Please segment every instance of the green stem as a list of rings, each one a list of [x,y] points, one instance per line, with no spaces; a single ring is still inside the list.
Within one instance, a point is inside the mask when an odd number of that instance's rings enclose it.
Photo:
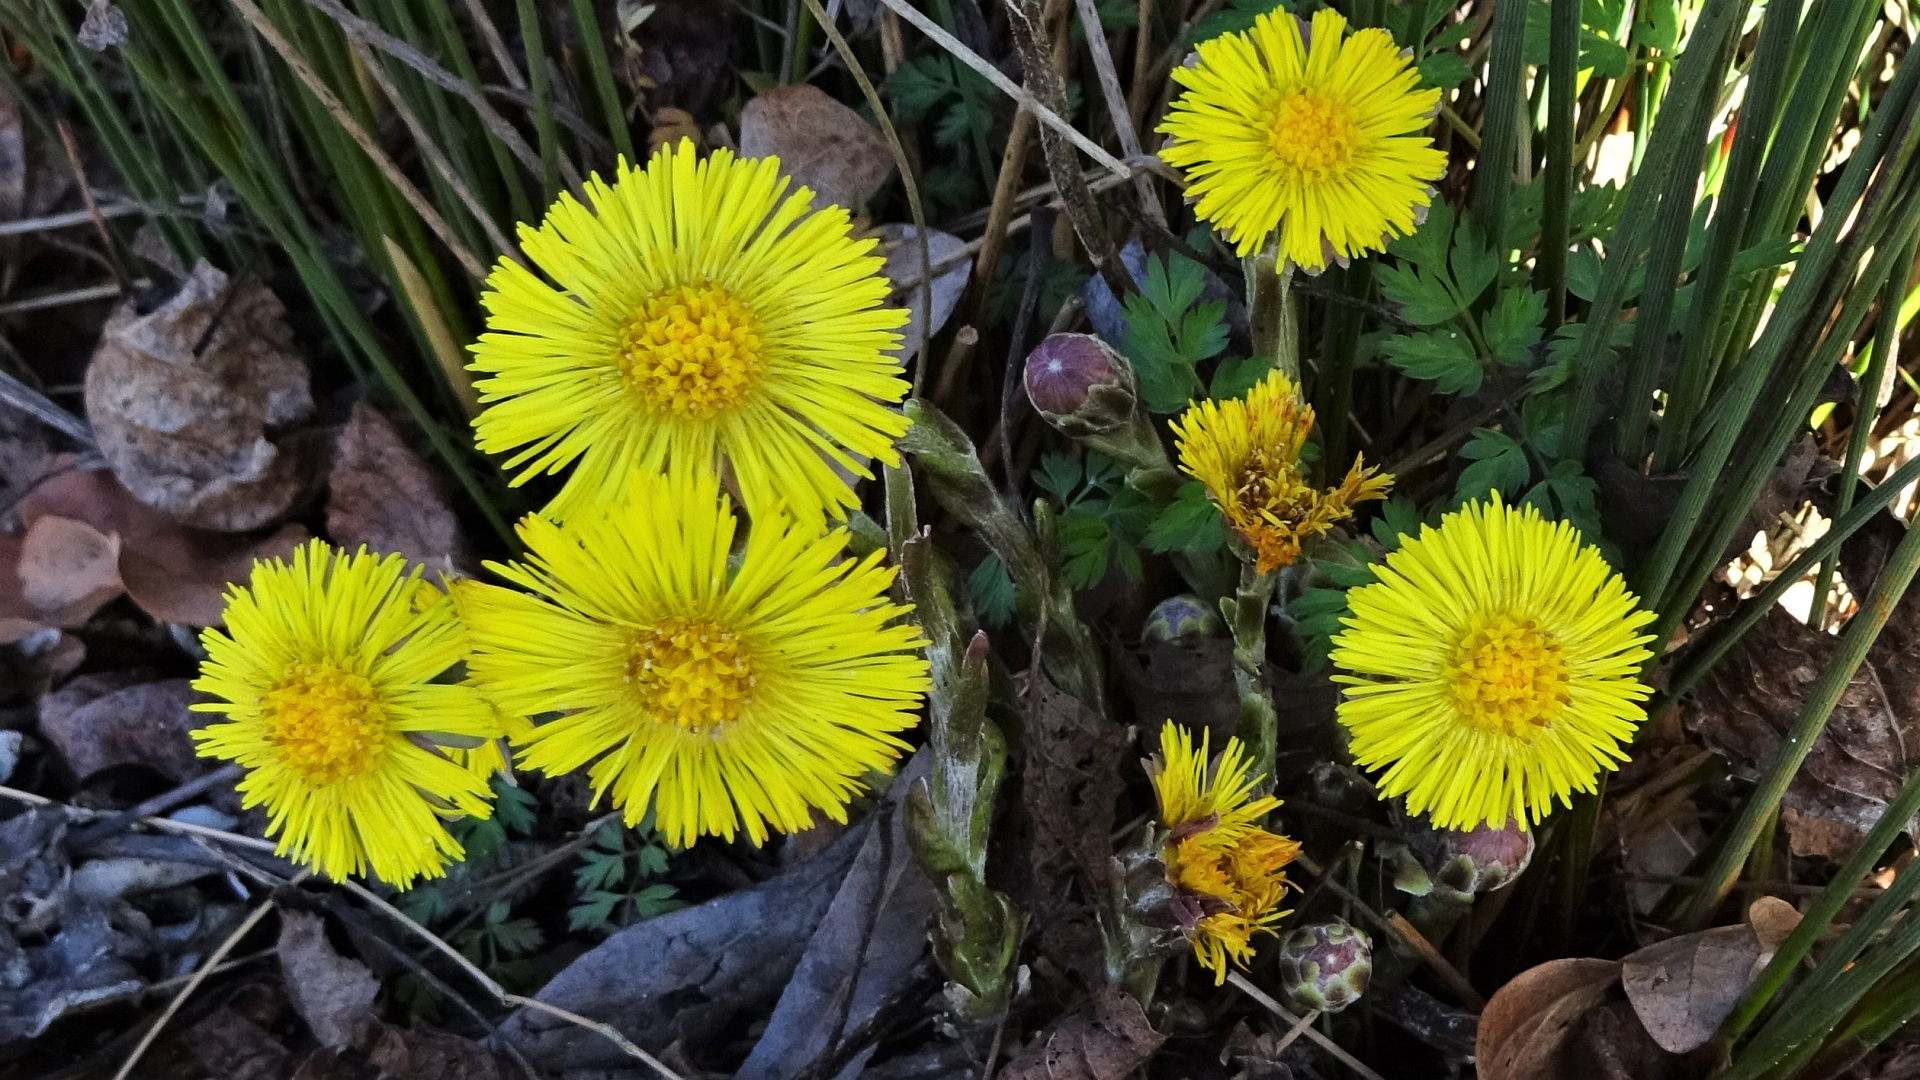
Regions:
[[[560,190],[558,159],[559,147],[550,80],[539,11],[534,0],[515,0],[527,66],[527,72],[533,105],[532,110],[542,166],[543,195],[550,201]]]
[[[592,0],[570,0],[573,17],[580,35],[590,77],[605,117],[605,122],[617,154],[631,164],[636,161],[630,132],[612,73],[604,41]]]
[[[1238,589],[1231,600],[1223,599],[1222,609],[1232,633],[1235,685],[1239,701],[1238,737],[1247,749],[1262,792],[1272,788],[1277,748],[1277,716],[1265,670],[1267,613],[1278,579],[1274,573],[1259,574],[1250,554],[1243,563]]]
[[[1299,351],[1299,317],[1290,295],[1295,267],[1289,262],[1282,269],[1278,266],[1276,254],[1270,245],[1267,250],[1244,260],[1248,297],[1250,332],[1254,355],[1264,358],[1294,381],[1296,387],[1300,386],[1301,370]]]

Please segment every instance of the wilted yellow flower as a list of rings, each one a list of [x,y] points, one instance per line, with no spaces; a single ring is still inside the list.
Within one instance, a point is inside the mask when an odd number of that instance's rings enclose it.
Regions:
[[[833,205],[810,211],[810,191],[789,192],[777,159],[741,160],[721,149],[702,161],[687,142],[657,152],[642,170],[622,164],[611,186],[594,177],[587,183],[588,206],[564,194],[538,229],[521,226],[524,253],[546,276],[503,257],[483,293],[489,329],[472,348],[483,410],[475,422],[477,444],[485,452],[510,452],[516,482],[576,466],[546,514],[557,519],[625,500],[642,473],[728,469],[751,514],[781,503],[802,519],[839,518],[857,502],[840,472],[869,477],[868,458],[897,463],[893,445],[909,423],[882,403],[902,400],[909,387],[892,355],[907,314],[883,306],[889,290],[873,240],[854,240],[846,210]]]
[[[1249,776],[1250,764],[1238,739],[1230,739],[1217,762],[1210,762],[1209,737],[1205,732],[1196,750],[1191,733],[1168,720],[1161,733],[1159,756],[1144,763],[1158,798],[1160,822],[1169,832],[1160,856],[1176,892],[1173,909],[1201,964],[1215,973],[1216,984],[1224,982],[1229,962],[1245,968],[1253,956],[1252,936],[1267,932],[1288,913],[1279,906],[1289,885],[1283,870],[1299,853],[1299,843],[1261,828],[1259,822],[1281,803],[1271,796],[1253,797],[1257,777]]]
[[[1640,702],[1651,692],[1639,679],[1650,636],[1636,632],[1653,619],[1594,547],[1585,544],[1570,523],[1546,521],[1536,508],[1507,506],[1496,495],[1490,503],[1472,502],[1388,555],[1376,582],[1350,590],[1347,628],[1333,639],[1334,681],[1347,685],[1337,717],[1352,732],[1351,753],[1362,767],[1387,769],[1378,781],[1383,796],[1405,796],[1410,813],[1428,813],[1437,828],[1458,830],[1540,820],[1556,800],[1569,804],[1571,791],[1594,791],[1598,775],[1627,757],[1619,748],[1645,714]]]
[[[628,501],[558,523],[530,516],[518,528],[529,552],[524,563],[487,565],[524,592],[469,580],[456,583],[453,592],[472,639],[471,677],[502,710],[536,721],[517,758],[523,766],[558,775],[587,765],[596,797],[609,792],[631,826],[652,807],[662,836],[683,847],[704,834],[730,838],[743,829],[752,842],[809,825],[814,809],[839,822],[869,772],[887,769],[907,745],[895,734],[911,727],[929,682],[922,637],[885,594],[895,572],[880,565],[881,551],[863,559],[843,558],[847,537],[771,514],[758,518],[731,562],[737,520],[712,476],[642,477]]]
[[[1424,132],[1439,103],[1439,90],[1418,88],[1418,77],[1385,29],[1368,28],[1346,35],[1346,18],[1329,8],[1316,12],[1304,37],[1301,19],[1279,9],[1258,17],[1251,31],[1224,35],[1197,45],[1197,64],[1173,69],[1173,79],[1185,88],[1157,130],[1172,137],[1159,156],[1184,171],[1197,216],[1218,228],[1243,258],[1259,249],[1277,228],[1280,254],[1310,272],[1384,246],[1390,237],[1411,232],[1447,162]]]
[[[195,710],[225,714],[226,720],[193,732],[201,755],[239,762],[248,772],[238,786],[246,806],[265,804],[278,852],[336,879],[367,872],[401,889],[419,877],[436,877],[464,852],[440,820],[447,815],[488,816],[489,785],[451,757],[502,733],[491,709],[470,686],[436,680],[462,659],[461,634],[449,600],[406,569],[404,557],[339,553],[317,539],[295,550],[290,564],[277,560],[256,563],[248,583],[228,592],[224,631],[210,627],[200,639],[209,656],[193,686],[222,700],[192,705]]]
[[[1314,421],[1314,410],[1301,401],[1295,383],[1277,368],[1242,399],[1195,402],[1172,424],[1182,469],[1202,483],[1231,531],[1254,552],[1257,572],[1264,574],[1294,561],[1303,543],[1349,516],[1355,503],[1384,498],[1393,478],[1363,466],[1358,456],[1338,488],[1322,491],[1309,485],[1299,458]]]

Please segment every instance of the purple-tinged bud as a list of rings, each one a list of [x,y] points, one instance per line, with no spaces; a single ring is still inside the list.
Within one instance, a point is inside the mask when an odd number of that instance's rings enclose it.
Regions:
[[[1152,610],[1142,629],[1142,642],[1165,644],[1205,638],[1220,638],[1225,636],[1225,626],[1217,608],[1190,594],[1180,594],[1164,600]]]
[[[1132,367],[1126,359],[1094,335],[1063,333],[1047,336],[1028,356],[1025,369],[1025,385],[1029,399],[1037,411],[1062,433],[1075,438],[1105,434],[1123,427],[1133,415],[1137,399],[1137,383]]]
[[[1364,995],[1372,973],[1371,943],[1367,935],[1338,917],[1300,926],[1283,939],[1277,952],[1282,987],[1298,1007],[1332,1014],[1345,1008]]]
[[[1441,859],[1433,876],[1437,883],[1451,890],[1470,896],[1498,890],[1516,879],[1529,863],[1535,848],[1534,836],[1524,825],[1510,820],[1504,828],[1494,829],[1483,823],[1469,831],[1441,831]]]

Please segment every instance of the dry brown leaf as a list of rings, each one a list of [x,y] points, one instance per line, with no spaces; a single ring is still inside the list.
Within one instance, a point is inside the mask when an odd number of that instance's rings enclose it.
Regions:
[[[281,301],[263,285],[253,281],[230,282],[224,273],[202,260],[174,296],[154,310],[141,314],[134,300],[125,301],[108,320],[86,375],[86,407],[101,452],[123,485],[144,502],[191,526],[226,532],[250,531],[282,518],[312,491],[313,470],[305,440],[281,433],[313,412],[305,364],[293,351]]]
[[[434,571],[470,573],[472,556],[454,513],[448,508],[445,484],[402,440],[390,422],[367,402],[357,402],[338,438],[328,485],[327,532],[333,542],[350,550],[363,545],[375,553],[397,553]]]
[[[379,990],[379,982],[364,964],[338,954],[327,941],[324,919],[314,914],[282,908],[280,933],[276,950],[289,998],[318,1041],[328,1049],[353,1045],[361,1019],[371,1017],[371,1008]]]
[[[39,701],[40,732],[58,751],[76,777],[84,779],[112,766],[136,764],[151,768],[177,784],[210,770],[214,764],[196,755],[188,733],[206,722],[206,718],[187,709],[194,696],[187,679],[144,681],[127,671],[81,675]]]
[[[1086,1006],[1066,1015],[997,1074],[1004,1080],[1122,1080],[1150,1059],[1166,1038],[1152,1028],[1138,1002],[1111,986],[1101,986]]]
[[[1092,981],[1099,979],[1101,937],[1093,915],[1097,899],[1105,895],[1110,873],[1120,760],[1128,744],[1123,728],[1051,684],[1037,669],[1026,674],[1022,696],[1030,735],[1020,800],[1028,828],[1030,891],[1040,951],[1063,970],[1078,971]]]
[[[691,114],[680,108],[665,106],[655,110],[652,119],[652,127],[649,137],[649,152],[656,152],[665,147],[676,145],[682,141],[693,141],[698,149],[703,149],[701,132],[697,122]]]
[[[59,516],[85,522],[101,533],[120,537],[118,570],[128,595],[154,619],[194,626],[215,625],[221,620],[227,586],[246,579],[256,559],[287,556],[308,534],[298,524],[289,524],[264,537],[225,534],[187,528],[137,500],[105,471],[68,470],[35,487],[19,504],[20,517],[31,524],[46,516]]]
[[[1621,981],[1635,1013],[1661,1049],[1682,1055],[1706,1044],[1801,916],[1790,904],[1769,896],[1749,906],[1749,925],[1719,927],[1679,936],[1640,949],[1622,960]]]
[[[882,273],[891,284],[887,306],[907,309],[910,321],[901,329],[902,343],[892,354],[904,358],[920,347],[922,322],[927,322],[926,337],[936,336],[952,315],[970,279],[972,264],[971,259],[960,259],[942,269],[935,269],[931,287],[932,317],[928,323],[923,308],[923,294],[919,284],[921,265],[915,227],[903,224],[886,224],[877,230],[885,257]],[[928,259],[936,268],[945,260],[956,256],[965,248],[965,242],[954,236],[937,230],[928,230]]]
[[[855,212],[893,176],[894,162],[883,136],[855,111],[814,86],[805,83],[774,87],[747,102],[740,113],[739,144],[742,158],[778,157],[783,172],[814,192],[816,206],[832,202]]]
[[[1782,800],[1781,816],[1794,854],[1844,859],[1880,817],[1908,774],[1920,763],[1920,675],[1909,658],[1920,640],[1912,605],[1901,606],[1849,684]],[[1814,682],[1835,655],[1837,639],[1813,630],[1776,607],[1749,632],[1744,642],[1703,681],[1687,725],[1725,757],[1736,775],[1753,780],[1774,756]]]
[[[1620,962],[1588,958],[1567,958],[1545,963],[1521,973],[1498,990],[1481,1014],[1475,1051],[1479,1080],[1559,1080],[1570,1075],[1563,1068],[1563,1052],[1591,1011],[1602,1004],[1619,977]]]
[[[48,515],[33,522],[22,538],[0,535],[0,642],[12,643],[46,627],[73,628],[80,626],[98,609],[124,591],[118,571],[119,538],[101,533],[83,521]]]

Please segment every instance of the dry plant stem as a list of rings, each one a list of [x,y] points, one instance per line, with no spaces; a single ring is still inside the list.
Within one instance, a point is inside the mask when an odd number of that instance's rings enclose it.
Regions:
[[[4,371],[0,371],[0,403],[13,407],[89,449],[95,446],[94,437],[88,425],[37,391]]]
[[[1112,238],[1100,221],[1096,205],[1066,138],[1050,124],[1039,133],[1049,172],[1059,190],[1066,216],[1088,256],[1117,299],[1135,290],[1121,263]],[[1065,97],[1064,84],[1051,62],[1046,36],[1046,21],[1039,0],[1014,0],[1005,6],[1023,71],[1035,94],[1053,109],[1064,110]]]
[[[1142,147],[1114,66],[1106,37],[1102,28],[1094,0],[1075,0],[1087,44],[1120,146],[1128,158],[1142,155]],[[1149,177],[1143,173],[1135,174],[1133,182],[1142,212],[1150,222],[1165,228],[1166,219]]]
[[[467,273],[477,281],[486,278],[486,268],[477,256],[466,248],[446,222],[298,52],[293,47],[252,0],[232,0],[235,9],[283,60],[305,87],[369,158],[380,172],[456,259]]]
[[[1267,612],[1278,580],[1277,574],[1258,574],[1250,552],[1243,553],[1240,583],[1234,597],[1220,602],[1232,634],[1235,685],[1239,700],[1237,736],[1247,748],[1260,794],[1272,791],[1276,754],[1277,715],[1265,672]]]
[[[1841,637],[1836,654],[1810,690],[1785,740],[1734,822],[1708,870],[1702,874],[1703,883],[1680,910],[1677,924],[1684,930],[1700,929],[1725,897],[1759,834],[1767,816],[1778,804],[1828,722],[1840,698],[1920,568],[1920,529],[1910,525]]]
[[[274,901],[269,900],[258,905],[197,969],[145,1033],[116,1073],[113,1080],[126,1080],[168,1022],[179,1010],[193,993],[238,944],[274,907]]]
[[[393,267],[402,298],[411,309],[429,343],[432,354],[466,418],[470,421],[480,413],[481,407],[473,381],[473,375],[467,369],[461,352],[422,274],[403,249],[384,233],[381,238],[387,255]]]
[[[56,119],[56,127],[87,214],[101,242],[109,266],[122,291],[131,291],[131,278],[120,259],[118,246],[106,226],[82,165],[72,133],[64,119]]]
[[[525,265],[516,245],[503,233],[490,214],[453,167],[438,144],[426,130],[378,60],[362,42],[350,40],[350,44],[364,71],[371,77],[411,135],[416,145],[433,169],[454,192],[493,245],[496,253],[511,257]]]
[[[914,396],[918,396],[923,389],[930,350],[930,323],[933,309],[931,289],[932,273],[927,226],[916,180],[904,147],[878,93],[846,40],[818,0],[806,0],[807,8],[828,37],[860,88],[892,151],[907,196],[915,230],[916,247],[920,266],[919,287],[923,316],[920,322],[920,340],[912,346],[919,359],[915,365],[912,383]]]
[[[1023,108],[1034,113],[1040,122],[1071,142],[1090,157],[1124,180],[1131,177],[1134,169],[1116,158],[1060,116],[1060,110],[1048,106],[1015,83],[992,64],[970,49],[904,0],[880,0],[887,8],[931,38],[938,45],[1017,102]],[[1014,21],[1016,29],[1021,22],[1016,14]],[[1063,105],[1063,97],[1054,103]]]
[[[1276,1058],[1312,1026],[1322,1013],[1318,1010],[1314,1010],[1306,1013],[1293,1023],[1285,1035],[1273,1050],[1272,1056]]]
[[[1034,125],[1033,115],[1019,109],[1014,116],[997,175],[995,189],[972,272],[970,296],[965,305],[964,324],[977,324],[995,270],[1009,233],[1019,179],[1025,165],[1030,136]],[[942,408],[951,409],[966,371],[965,363],[947,363],[932,397]]]
[[[1306,1037],[1366,1080],[1385,1080],[1381,1076],[1309,1024],[1303,1025],[1301,1020],[1272,997],[1236,971],[1229,971],[1226,980],[1291,1027],[1297,1026]]]
[[[462,0],[473,24],[487,46],[488,50],[509,86],[517,90],[526,90],[526,83],[511,55],[502,36],[480,0]]]
[[[1151,26],[1153,10],[1153,0],[1138,0],[1135,48],[1131,87],[1126,103],[1128,125],[1137,131],[1140,126],[1147,96],[1146,92],[1151,62]]]

